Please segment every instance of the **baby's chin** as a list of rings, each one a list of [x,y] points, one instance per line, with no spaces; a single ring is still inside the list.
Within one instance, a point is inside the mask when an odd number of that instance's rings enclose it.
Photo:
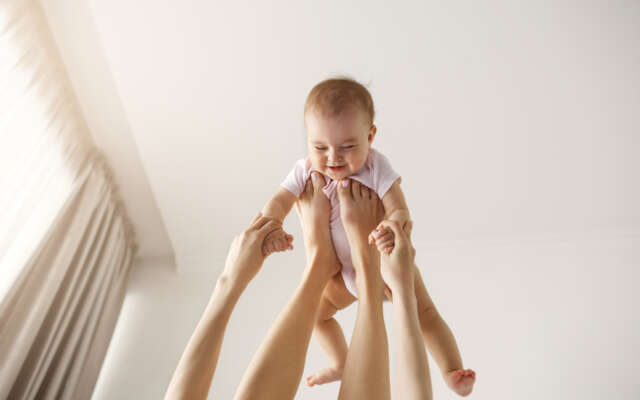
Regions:
[[[331,171],[327,171],[326,170],[325,175],[329,176],[332,180],[339,180],[344,179],[351,175],[351,173],[347,171],[348,172],[340,172],[336,173]]]

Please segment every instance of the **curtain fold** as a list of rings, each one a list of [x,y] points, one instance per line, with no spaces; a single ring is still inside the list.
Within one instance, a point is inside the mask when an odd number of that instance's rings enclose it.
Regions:
[[[91,140],[38,1],[0,1],[0,398],[23,399],[85,399],[91,397],[123,300],[129,271],[137,249],[135,236],[108,165]]]

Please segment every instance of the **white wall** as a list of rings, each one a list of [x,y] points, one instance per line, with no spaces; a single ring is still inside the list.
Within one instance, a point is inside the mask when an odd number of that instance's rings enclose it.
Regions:
[[[304,97],[312,85],[334,73],[348,73],[369,83],[378,109],[376,147],[388,155],[401,175],[415,224],[414,236],[424,277],[434,299],[458,339],[465,365],[479,372],[473,399],[541,398],[634,399],[640,397],[634,363],[640,355],[636,284],[640,262],[640,4],[636,1],[472,1],[352,2],[336,1],[242,2],[169,2],[113,0],[42,0],[77,90],[98,96],[84,101],[89,122],[94,121],[101,140],[115,148],[125,142],[135,144],[154,195],[176,251],[181,274],[173,274],[170,262],[148,260],[134,268],[130,290],[94,396],[101,399],[157,399],[162,395],[183,348],[209,296],[231,236],[245,226],[304,150],[301,115]],[[229,398],[251,356],[298,280],[304,255],[299,250],[270,260],[241,300],[230,323],[213,389],[218,398]],[[311,344],[305,375],[326,365],[316,343]],[[300,390],[299,398],[330,398],[338,389],[334,386]],[[353,307],[339,316],[349,334],[356,313]],[[455,398],[435,376],[436,398]],[[298,224],[292,219],[287,226],[301,245]],[[155,239],[161,239],[153,219],[145,228]],[[133,195],[144,222],[146,201]],[[136,172],[128,185],[139,187]],[[110,105],[102,110],[102,91]],[[120,179],[127,181],[127,160]],[[119,136],[128,129],[132,137]]]
[[[152,257],[174,257],[174,250],[140,159],[138,148],[132,135],[126,115],[109,66],[106,60],[100,39],[96,31],[94,17],[88,3],[83,0],[39,0],[45,14],[75,93],[95,144],[106,158],[114,175],[120,195],[124,202],[135,230],[139,247],[137,258]]]
[[[640,279],[640,236],[593,235],[580,237],[522,241],[505,240],[488,243],[473,242],[418,248],[418,260],[430,294],[456,336],[466,366],[478,372],[477,385],[471,399],[637,399],[640,394],[640,384],[637,378],[637,361],[640,354],[640,319],[637,309],[640,299],[636,286]],[[211,261],[209,267],[202,261],[196,272],[175,276],[169,267],[159,269],[157,265],[139,265],[133,270],[131,286],[93,399],[157,399],[162,397],[180,355],[205,305],[215,280],[217,262]],[[238,304],[228,328],[210,398],[231,399],[243,372],[262,338],[294,288],[299,277],[302,255],[299,249],[296,254],[279,255],[269,260]],[[339,386],[333,384],[320,388],[300,387],[297,399],[320,399],[335,398]],[[319,347],[312,339],[304,376],[327,365]],[[432,361],[432,373],[435,399],[454,399],[459,397],[447,390]],[[349,336],[354,322],[356,309],[353,307],[337,315]],[[387,326],[391,330],[390,307],[385,307]]]

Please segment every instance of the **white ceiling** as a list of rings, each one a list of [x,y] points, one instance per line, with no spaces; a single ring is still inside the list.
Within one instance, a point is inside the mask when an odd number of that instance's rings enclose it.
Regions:
[[[346,73],[369,85],[376,105],[379,133],[373,145],[388,156],[400,174],[415,223],[415,242],[434,244],[462,240],[516,240],[549,236],[638,231],[640,227],[639,153],[640,105],[640,5],[636,2],[520,2],[424,2],[315,2],[307,1],[265,2],[41,0],[76,88],[94,132],[102,142],[125,146],[129,150],[109,150],[112,164],[134,192],[148,181],[172,244],[161,238],[148,242],[149,255],[163,255],[173,246],[180,266],[185,269],[192,259],[223,254],[231,238],[258,212],[296,161],[305,154],[302,108],[305,96],[315,83],[336,73]],[[164,230],[164,225],[151,217],[137,223],[142,242]],[[154,207],[126,200],[134,219]],[[123,124],[114,129],[104,129],[106,109]]]

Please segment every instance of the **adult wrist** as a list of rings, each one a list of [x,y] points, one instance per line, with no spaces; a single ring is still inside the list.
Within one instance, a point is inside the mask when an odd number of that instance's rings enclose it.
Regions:
[[[226,298],[226,297],[235,298],[239,297],[246,288],[249,282],[244,282],[246,281],[240,279],[236,276],[230,275],[223,273],[218,278],[214,290],[214,296],[217,294]]]
[[[391,288],[393,294],[394,304],[397,300],[398,304],[406,305],[410,303],[417,306],[414,287],[413,286],[413,281],[411,284],[407,283],[397,285]]]

